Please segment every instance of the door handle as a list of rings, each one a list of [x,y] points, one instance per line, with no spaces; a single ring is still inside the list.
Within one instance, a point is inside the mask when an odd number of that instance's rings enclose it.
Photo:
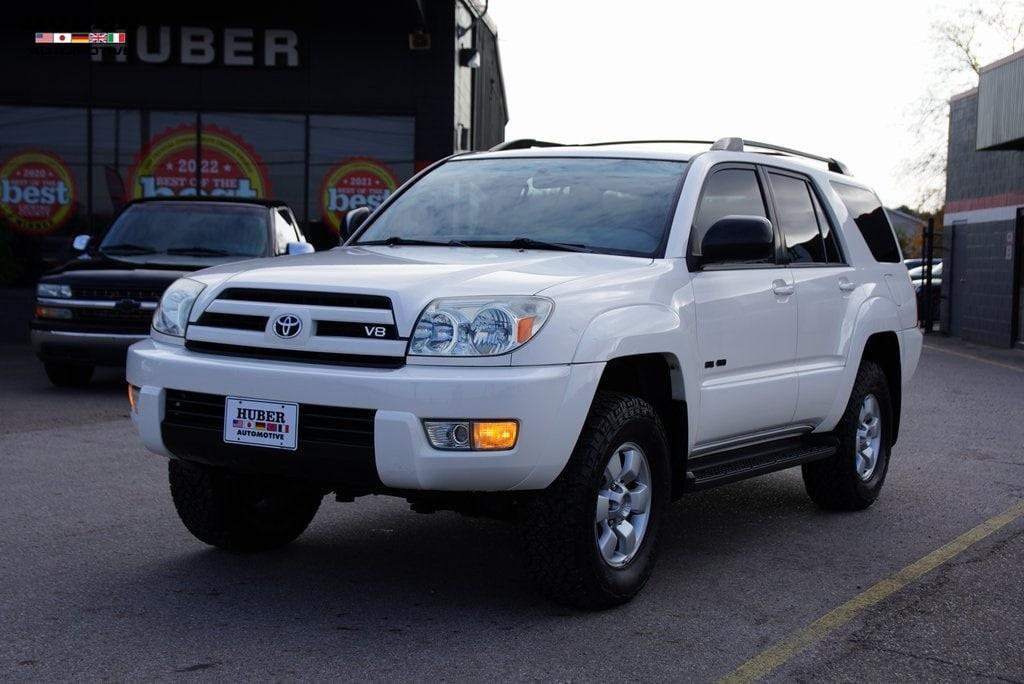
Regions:
[[[779,296],[788,296],[794,294],[794,286],[781,279],[773,280],[772,287],[774,293]]]
[[[843,292],[851,292],[856,289],[857,285],[844,277],[839,280],[839,289]]]

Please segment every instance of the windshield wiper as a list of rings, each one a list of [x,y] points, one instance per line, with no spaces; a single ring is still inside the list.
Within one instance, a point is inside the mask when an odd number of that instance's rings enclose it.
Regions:
[[[98,249],[102,252],[126,254],[127,255],[136,254],[140,255],[145,254],[153,254],[157,252],[153,248],[129,243],[120,243],[107,246],[102,246]]]
[[[462,241],[453,239],[446,241],[439,241],[409,238],[405,238],[398,236],[393,236],[382,240],[376,240],[356,243],[352,246],[372,246],[376,245],[395,246],[461,246],[465,247],[470,245]]]
[[[504,247],[508,247],[516,249],[537,249],[576,252],[593,253],[593,249],[583,244],[574,243],[552,242],[542,241],[527,237],[517,237],[507,241],[495,240],[470,241],[470,246]]]
[[[228,256],[229,252],[223,250],[199,246],[194,246],[190,247],[183,247],[167,248],[166,253],[170,255],[203,256]]]

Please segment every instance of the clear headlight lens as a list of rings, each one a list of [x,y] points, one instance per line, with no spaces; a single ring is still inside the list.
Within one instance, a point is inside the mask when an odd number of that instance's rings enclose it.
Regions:
[[[159,332],[172,336],[183,337],[185,333],[189,316],[196,299],[206,286],[198,282],[187,278],[183,278],[176,281],[164,292],[153,318],[153,328]]]
[[[550,299],[532,296],[517,296],[498,298],[455,298],[434,300],[422,313],[413,333],[409,349],[409,355],[434,356],[489,356],[505,354],[525,344],[541,329],[554,307]]]
[[[70,285],[49,283],[39,283],[37,286],[37,296],[41,298],[69,298],[73,296]]]

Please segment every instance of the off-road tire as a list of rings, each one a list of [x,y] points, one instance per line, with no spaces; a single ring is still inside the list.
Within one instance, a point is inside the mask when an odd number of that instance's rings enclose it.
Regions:
[[[873,361],[863,361],[860,366],[846,410],[833,432],[838,441],[838,448],[835,455],[827,459],[802,465],[803,479],[807,493],[816,504],[824,509],[853,511],[866,509],[876,500],[884,483],[889,463],[893,421],[891,397],[886,376],[881,367]],[[870,478],[866,481],[861,479],[856,470],[857,428],[861,404],[867,394],[875,395],[881,414],[881,446],[877,464]]]
[[[44,363],[44,369],[49,380],[55,387],[79,387],[87,385],[93,376],[95,368],[91,365],[73,364],[52,361]]]
[[[604,609],[627,602],[642,589],[653,569],[660,525],[664,519],[671,492],[669,449],[664,429],[653,407],[642,399],[621,393],[600,391],[596,396],[576,446],[564,470],[548,488],[526,499],[521,508],[521,526],[526,564],[541,593],[555,601],[586,609]],[[601,557],[595,538],[594,516],[598,490],[603,480],[605,468],[614,451],[625,442],[634,442],[644,450],[650,469],[652,491],[647,529],[636,555],[622,567],[612,567]]]
[[[199,540],[221,549],[238,552],[256,552],[279,548],[293,541],[307,528],[320,506],[323,494],[307,486],[269,477],[233,474],[226,471],[172,459],[169,463],[169,483],[174,504],[180,518],[188,530]]]

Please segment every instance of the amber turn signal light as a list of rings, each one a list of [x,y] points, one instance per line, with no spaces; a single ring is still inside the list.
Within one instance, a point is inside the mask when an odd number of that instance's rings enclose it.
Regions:
[[[518,422],[511,420],[503,421],[472,421],[472,436],[473,448],[479,450],[506,450],[511,449],[515,446],[518,435]]]

